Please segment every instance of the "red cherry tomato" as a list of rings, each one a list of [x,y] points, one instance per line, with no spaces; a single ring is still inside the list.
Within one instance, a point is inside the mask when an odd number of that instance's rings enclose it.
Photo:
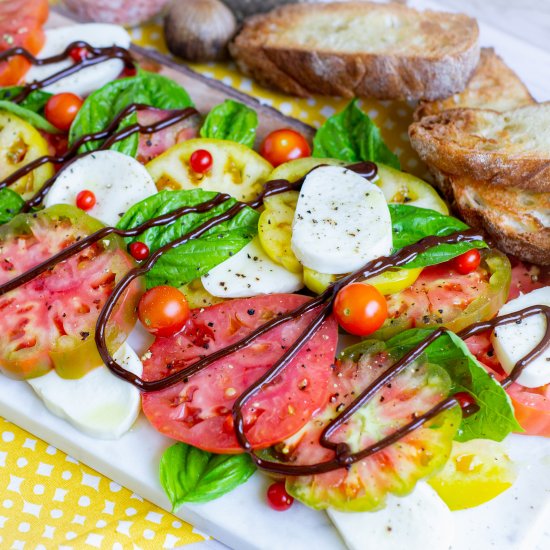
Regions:
[[[477,249],[472,249],[468,251],[457,257],[452,260],[454,269],[461,274],[466,275],[475,271],[479,267],[481,259],[481,255]]]
[[[169,337],[181,331],[189,318],[190,312],[188,304],[184,294],[174,287],[164,285],[152,288],[145,293],[140,300],[138,307],[138,316],[140,321],[148,332],[156,336]]]
[[[364,336],[371,334],[380,328],[384,323],[388,316],[388,311],[386,299],[374,286],[363,283],[353,283],[346,286],[341,290],[338,293],[334,303],[334,312],[339,325],[348,332],[355,335]]]
[[[69,53],[69,54],[72,60],[76,63],[78,63],[84,60],[88,55],[88,50],[84,47],[74,47]]]
[[[192,153],[191,157],[189,162],[191,167],[194,172],[202,174],[207,172],[212,166],[213,160],[212,156],[209,151],[202,149],[198,149]]]
[[[54,126],[63,131],[68,131],[71,125],[82,105],[84,101],[78,96],[69,92],[53,95],[46,104],[44,113],[47,120]]]
[[[149,255],[150,251],[148,246],[144,243],[137,241],[132,243],[128,246],[128,250],[131,255],[135,259],[139,261],[146,259]]]
[[[274,166],[277,166],[286,162],[297,159],[311,156],[311,148],[304,136],[296,131],[291,129],[279,129],[268,134],[262,143],[260,149],[260,154]]]
[[[281,481],[271,484],[267,491],[267,498],[269,506],[273,509],[277,511],[286,511],[292,506],[294,499],[286,490],[284,481]]]
[[[88,211],[94,207],[96,203],[96,199],[95,195],[92,191],[88,190],[84,190],[79,192],[76,198],[76,206],[84,211]]]

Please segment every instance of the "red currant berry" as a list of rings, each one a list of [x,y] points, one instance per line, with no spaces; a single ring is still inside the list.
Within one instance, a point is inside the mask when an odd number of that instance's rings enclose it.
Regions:
[[[124,78],[137,76],[137,70],[135,66],[127,67],[126,65],[123,70],[121,76]]]
[[[268,489],[267,494],[267,498],[269,506],[273,509],[277,511],[285,511],[289,509],[292,505],[294,501],[293,497],[287,493],[284,482],[280,481],[272,484]]]
[[[476,405],[476,401],[470,393],[466,392],[457,392],[454,396],[460,406],[462,410],[466,410],[471,408],[471,407]]]
[[[92,191],[88,190],[84,190],[79,192],[76,198],[76,206],[82,210],[87,211],[93,208],[96,203],[96,199],[95,195]]]
[[[128,250],[133,258],[139,261],[146,259],[149,255],[150,251],[148,246],[144,243],[137,241],[132,243],[128,246]]]
[[[481,259],[481,255],[477,249],[472,249],[455,258],[453,261],[453,265],[455,269],[458,273],[466,275],[475,271],[479,267]]]
[[[193,152],[190,158],[190,165],[193,171],[201,174],[205,173],[212,167],[213,161],[212,155],[208,151],[203,149],[200,149]]]
[[[74,47],[69,53],[70,56],[76,64],[82,61],[87,58],[88,54],[88,50],[84,47]]]

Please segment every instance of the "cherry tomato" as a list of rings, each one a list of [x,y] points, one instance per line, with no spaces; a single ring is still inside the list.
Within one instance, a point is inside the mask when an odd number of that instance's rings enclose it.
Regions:
[[[46,104],[44,113],[47,120],[56,127],[63,131],[68,131],[71,125],[82,105],[84,101],[78,96],[69,92],[53,95]]]
[[[149,255],[150,251],[148,246],[144,243],[137,241],[132,243],[128,246],[128,250],[131,255],[135,259],[139,261],[146,259]]]
[[[192,153],[189,162],[191,167],[194,172],[202,174],[207,172],[211,168],[213,163],[213,159],[211,153],[204,149],[198,149]]]
[[[281,481],[271,484],[267,491],[267,498],[269,506],[273,509],[277,511],[286,511],[292,506],[294,499],[286,490],[284,481]]]
[[[304,136],[292,129],[280,129],[270,133],[263,141],[260,148],[260,154],[275,167],[292,160],[311,156],[311,148]]]
[[[479,266],[481,261],[481,257],[480,252],[476,249],[472,249],[468,251],[457,257],[452,260],[453,266],[457,272],[461,274],[466,275],[475,271]]]
[[[75,63],[78,63],[84,60],[88,55],[88,50],[84,47],[76,47],[70,50],[69,54],[70,56]]]
[[[353,283],[348,285],[338,292],[334,305],[334,312],[339,325],[348,332],[355,335],[364,336],[371,334],[380,328],[384,323],[388,316],[388,312],[387,303],[384,297],[374,286],[363,283]]]
[[[138,316],[145,329],[156,336],[169,337],[176,334],[182,330],[190,316],[190,312],[188,304],[184,294],[174,287],[164,285],[149,289],[141,298],[138,307]]]
[[[84,190],[79,192],[76,198],[76,206],[80,209],[84,211],[88,211],[94,207],[96,203],[96,199],[95,195],[92,191],[88,190]]]

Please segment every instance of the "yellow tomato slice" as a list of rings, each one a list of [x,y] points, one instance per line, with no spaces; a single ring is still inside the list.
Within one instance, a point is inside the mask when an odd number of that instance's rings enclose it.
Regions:
[[[292,182],[301,178],[314,168],[321,165],[342,166],[348,163],[336,159],[307,157],[287,162],[276,167],[270,175],[269,180],[284,179]]]
[[[454,442],[450,458],[442,470],[427,481],[445,502],[451,510],[459,510],[477,506],[494,498],[513,485],[516,477],[515,466],[508,456],[503,445],[494,441],[482,439],[478,439],[465,442]]]
[[[189,189],[200,188],[207,190],[227,193],[241,201],[249,201],[257,197],[262,190],[262,185],[268,178],[273,169],[272,165],[251,149],[239,143],[223,140],[198,138],[183,142],[172,147],[145,166],[153,178],[159,190],[166,189]],[[192,154],[198,150],[207,150],[212,156],[213,162],[211,168],[204,174],[195,172],[191,167],[189,161]]]
[[[200,278],[198,278],[178,288],[186,297],[189,307],[192,309],[211,306],[225,301],[225,299],[213,296],[204,287]]]
[[[376,287],[382,295],[390,295],[401,291],[411,286],[418,278],[423,268],[416,268],[414,269],[401,269],[389,270],[377,276],[365,280],[364,282]]]
[[[307,288],[316,293],[320,294],[325,291],[328,286],[337,280],[338,276],[334,275],[320,273],[314,270],[304,267],[304,283]]]
[[[298,273],[302,273],[302,266],[291,249],[292,224],[299,194],[297,191],[289,191],[269,197],[264,200],[264,205],[265,209],[260,216],[258,227],[259,239],[264,250],[271,259],[284,267],[291,272]]]
[[[378,168],[378,177],[374,183],[380,187],[388,203],[403,203],[422,208],[431,209],[444,214],[449,214],[449,210],[446,204],[433,187],[419,178],[381,164],[377,164]]]
[[[48,155],[49,151],[47,142],[33,126],[11,113],[4,111],[0,111],[0,180],[3,180],[15,171],[39,157]],[[20,194],[25,198],[32,196],[42,185],[48,179],[53,176],[54,172],[52,164],[48,163],[32,171],[15,182],[10,188]]]

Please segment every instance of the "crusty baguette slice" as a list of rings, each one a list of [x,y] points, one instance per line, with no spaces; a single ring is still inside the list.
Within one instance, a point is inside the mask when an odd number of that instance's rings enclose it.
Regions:
[[[455,94],[447,99],[429,102],[421,101],[414,114],[414,119],[419,121],[422,117],[440,113],[445,110],[464,107],[490,109],[502,112],[526,105],[536,103],[527,88],[518,76],[495,52],[493,48],[482,48],[479,63],[463,92]]]
[[[230,50],[241,70],[267,86],[277,88],[294,95],[305,96],[316,94],[350,97],[354,96],[373,97],[381,99],[440,99],[463,90],[479,60],[478,27],[475,20],[465,15],[428,11],[421,12],[400,4],[379,4],[368,2],[346,2],[323,4],[299,4],[283,6],[267,14],[258,15],[246,20],[242,30],[230,45]]]
[[[550,192],[550,102],[520,107],[503,113],[490,110],[472,109],[457,109],[445,111],[437,115],[425,117],[409,126],[409,136],[413,147],[423,161],[446,175],[465,176],[496,186],[511,186],[538,192]]]
[[[448,180],[452,188],[454,196],[454,206],[462,218],[472,227],[483,228],[491,237],[498,248],[523,260],[542,265],[550,265],[550,193],[536,193],[516,188],[502,188],[497,191],[489,185],[466,178],[456,178],[451,176]]]

